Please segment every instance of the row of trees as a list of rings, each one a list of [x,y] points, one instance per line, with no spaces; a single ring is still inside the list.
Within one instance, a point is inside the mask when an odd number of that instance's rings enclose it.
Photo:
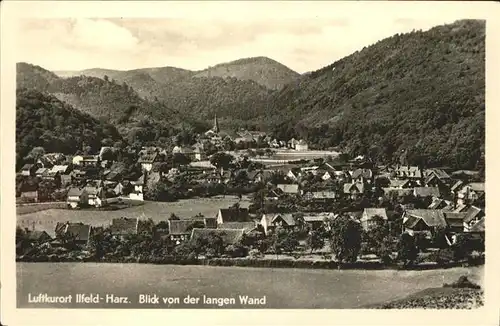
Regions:
[[[293,229],[276,228],[266,237],[260,228],[247,233],[237,241],[229,242],[224,241],[224,234],[209,232],[177,245],[168,237],[168,223],[162,222],[155,225],[152,221],[146,221],[142,232],[136,235],[114,236],[108,228],[95,228],[88,243],[80,246],[71,234],[57,234],[58,243],[55,247],[47,243],[41,244],[29,238],[29,231],[18,228],[16,232],[16,251],[19,258],[39,260],[49,256],[72,257],[84,257],[88,260],[95,261],[135,260],[147,262],[190,260],[194,261],[202,257],[209,258],[225,257],[230,258],[250,256],[252,258],[260,258],[266,254],[275,254],[278,260],[281,253],[298,258],[307,250],[311,253],[319,250],[327,260],[333,259],[339,263],[355,263],[362,254],[375,254],[383,264],[401,263],[402,267],[409,267],[419,262],[419,253],[426,250],[428,246],[441,248],[431,259],[440,264],[452,261],[461,261],[469,256],[473,250],[484,250],[484,246],[474,247],[472,242],[465,237],[459,237],[456,243],[450,246],[442,243],[442,234],[438,231],[433,234],[432,244],[427,243],[425,238],[404,233],[398,237],[392,234],[388,222],[379,217],[375,218],[368,230],[364,231],[359,223],[348,216],[342,215],[327,222],[326,226],[312,230],[303,224]],[[193,221],[192,227],[203,227],[198,225]],[[301,240],[305,240],[305,247],[301,246]],[[178,219],[175,215],[170,219]]]

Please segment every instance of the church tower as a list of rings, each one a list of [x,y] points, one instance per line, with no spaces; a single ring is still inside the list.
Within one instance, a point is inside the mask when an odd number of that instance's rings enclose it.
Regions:
[[[219,131],[219,126],[217,116],[215,113],[214,124],[213,129],[212,129],[215,133],[219,133],[220,129]]]

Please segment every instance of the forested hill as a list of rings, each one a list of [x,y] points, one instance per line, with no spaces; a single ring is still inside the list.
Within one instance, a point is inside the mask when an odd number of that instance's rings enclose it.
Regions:
[[[275,90],[283,88],[287,84],[297,79],[301,75],[284,65],[276,61],[266,57],[255,57],[249,58],[241,59],[227,63],[220,64],[206,69],[196,74],[194,77],[224,77],[222,78],[232,77],[241,80],[251,80],[267,88]]]
[[[64,78],[82,76],[94,77],[102,79],[106,78],[117,81],[119,83],[125,83],[132,87],[142,98],[150,98],[158,95],[162,85],[185,79],[190,77],[196,72],[173,67],[160,67],[158,68],[148,68],[123,71],[97,68],[78,71],[63,71],[55,72],[57,75]]]
[[[151,117],[158,119],[167,120],[171,123],[177,123],[183,120],[183,116],[159,101],[144,99],[130,86],[125,82],[119,82],[106,76],[102,79],[88,76],[78,76],[66,78],[60,78],[51,72],[40,67],[24,63],[17,63],[17,87],[37,90],[52,94],[62,101],[81,111],[89,114],[96,118],[105,120],[116,125],[121,125]]]
[[[98,151],[102,144],[114,145],[113,143],[122,139],[114,126],[100,121],[62,102],[55,97],[35,90],[20,88],[16,94],[16,157],[18,162],[23,158],[35,147],[40,146],[44,148],[46,152],[61,152],[67,154],[72,154],[84,150],[88,147],[93,152]]]
[[[46,83],[45,79],[37,77],[52,73],[39,67],[34,70],[32,65],[22,64],[33,69],[18,70],[18,87],[42,89],[77,108],[98,118],[103,118],[118,125],[139,120],[143,118],[152,118],[156,121],[164,121],[172,125],[187,121],[202,122],[211,122],[215,113],[221,118],[222,126],[235,127],[235,124],[242,125],[265,109],[268,98],[274,91],[262,86],[251,80],[239,80],[233,77],[212,77],[208,78],[202,77],[192,78],[185,76],[188,72],[167,68],[155,68],[127,72],[126,79],[118,80],[105,74],[111,71],[104,70],[99,73],[93,69],[94,74],[104,73],[103,79],[84,75],[62,78],[54,75],[50,82]],[[140,91],[129,85],[139,83]],[[36,78],[24,78],[24,75],[35,76]],[[161,84],[156,81],[162,78],[165,83]],[[164,72],[168,72],[169,77],[161,76]],[[37,80],[42,80],[41,86],[37,86]],[[110,75],[117,77],[116,73]]]
[[[300,80],[290,84],[270,99],[263,120],[270,121],[277,135],[296,135],[322,147],[340,145],[351,153],[369,154],[381,160],[399,160],[403,151],[407,151],[406,157],[400,158],[413,164],[442,165],[471,168],[475,166],[484,148],[485,110],[485,21],[463,20],[449,25],[438,26],[426,32],[418,31],[392,36],[312,73],[302,76]]]
[[[24,88],[35,89],[41,91],[47,91],[50,85],[55,81],[59,79],[57,75],[39,66],[29,64],[27,63],[21,62],[16,64],[16,84],[17,88]]]

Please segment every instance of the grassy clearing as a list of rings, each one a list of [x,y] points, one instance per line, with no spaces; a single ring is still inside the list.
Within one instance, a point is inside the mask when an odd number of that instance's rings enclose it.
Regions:
[[[65,222],[67,221],[87,223],[95,226],[102,225],[109,225],[113,218],[126,217],[140,217],[151,218],[156,222],[165,220],[173,213],[182,218],[190,218],[197,214],[201,213],[205,216],[215,216],[220,208],[228,207],[239,201],[235,196],[218,197],[209,198],[201,198],[182,200],[175,202],[145,202],[144,205],[131,207],[124,209],[112,211],[84,210],[56,209],[50,209],[17,215],[17,224],[22,227],[27,227],[31,229],[34,226],[38,230],[43,230],[47,232],[51,235],[54,235],[54,229],[57,222]],[[248,207],[249,203],[248,199],[243,198],[239,204],[243,207]]]

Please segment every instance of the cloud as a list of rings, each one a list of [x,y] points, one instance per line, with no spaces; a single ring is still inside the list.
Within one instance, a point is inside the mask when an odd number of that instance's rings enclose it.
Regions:
[[[241,21],[222,19],[155,18],[67,19],[25,20],[21,25],[18,46],[19,60],[38,64],[50,70],[77,70],[96,67],[115,69],[131,69],[156,66],[173,66],[186,69],[199,70],[220,63],[253,56],[267,56],[280,62],[299,72],[304,72],[318,69],[395,33],[408,32],[414,29],[426,29],[443,23],[445,19],[432,18],[420,19],[402,17],[393,19],[371,17],[370,21],[366,21],[366,17],[338,18],[319,17],[314,19],[297,17],[268,19],[258,15]]]
[[[132,50],[138,43],[138,39],[127,29],[105,20],[99,20],[80,18],[72,22],[72,28],[69,35],[68,35],[70,43],[79,48],[96,49],[107,51],[109,50],[113,51]]]

